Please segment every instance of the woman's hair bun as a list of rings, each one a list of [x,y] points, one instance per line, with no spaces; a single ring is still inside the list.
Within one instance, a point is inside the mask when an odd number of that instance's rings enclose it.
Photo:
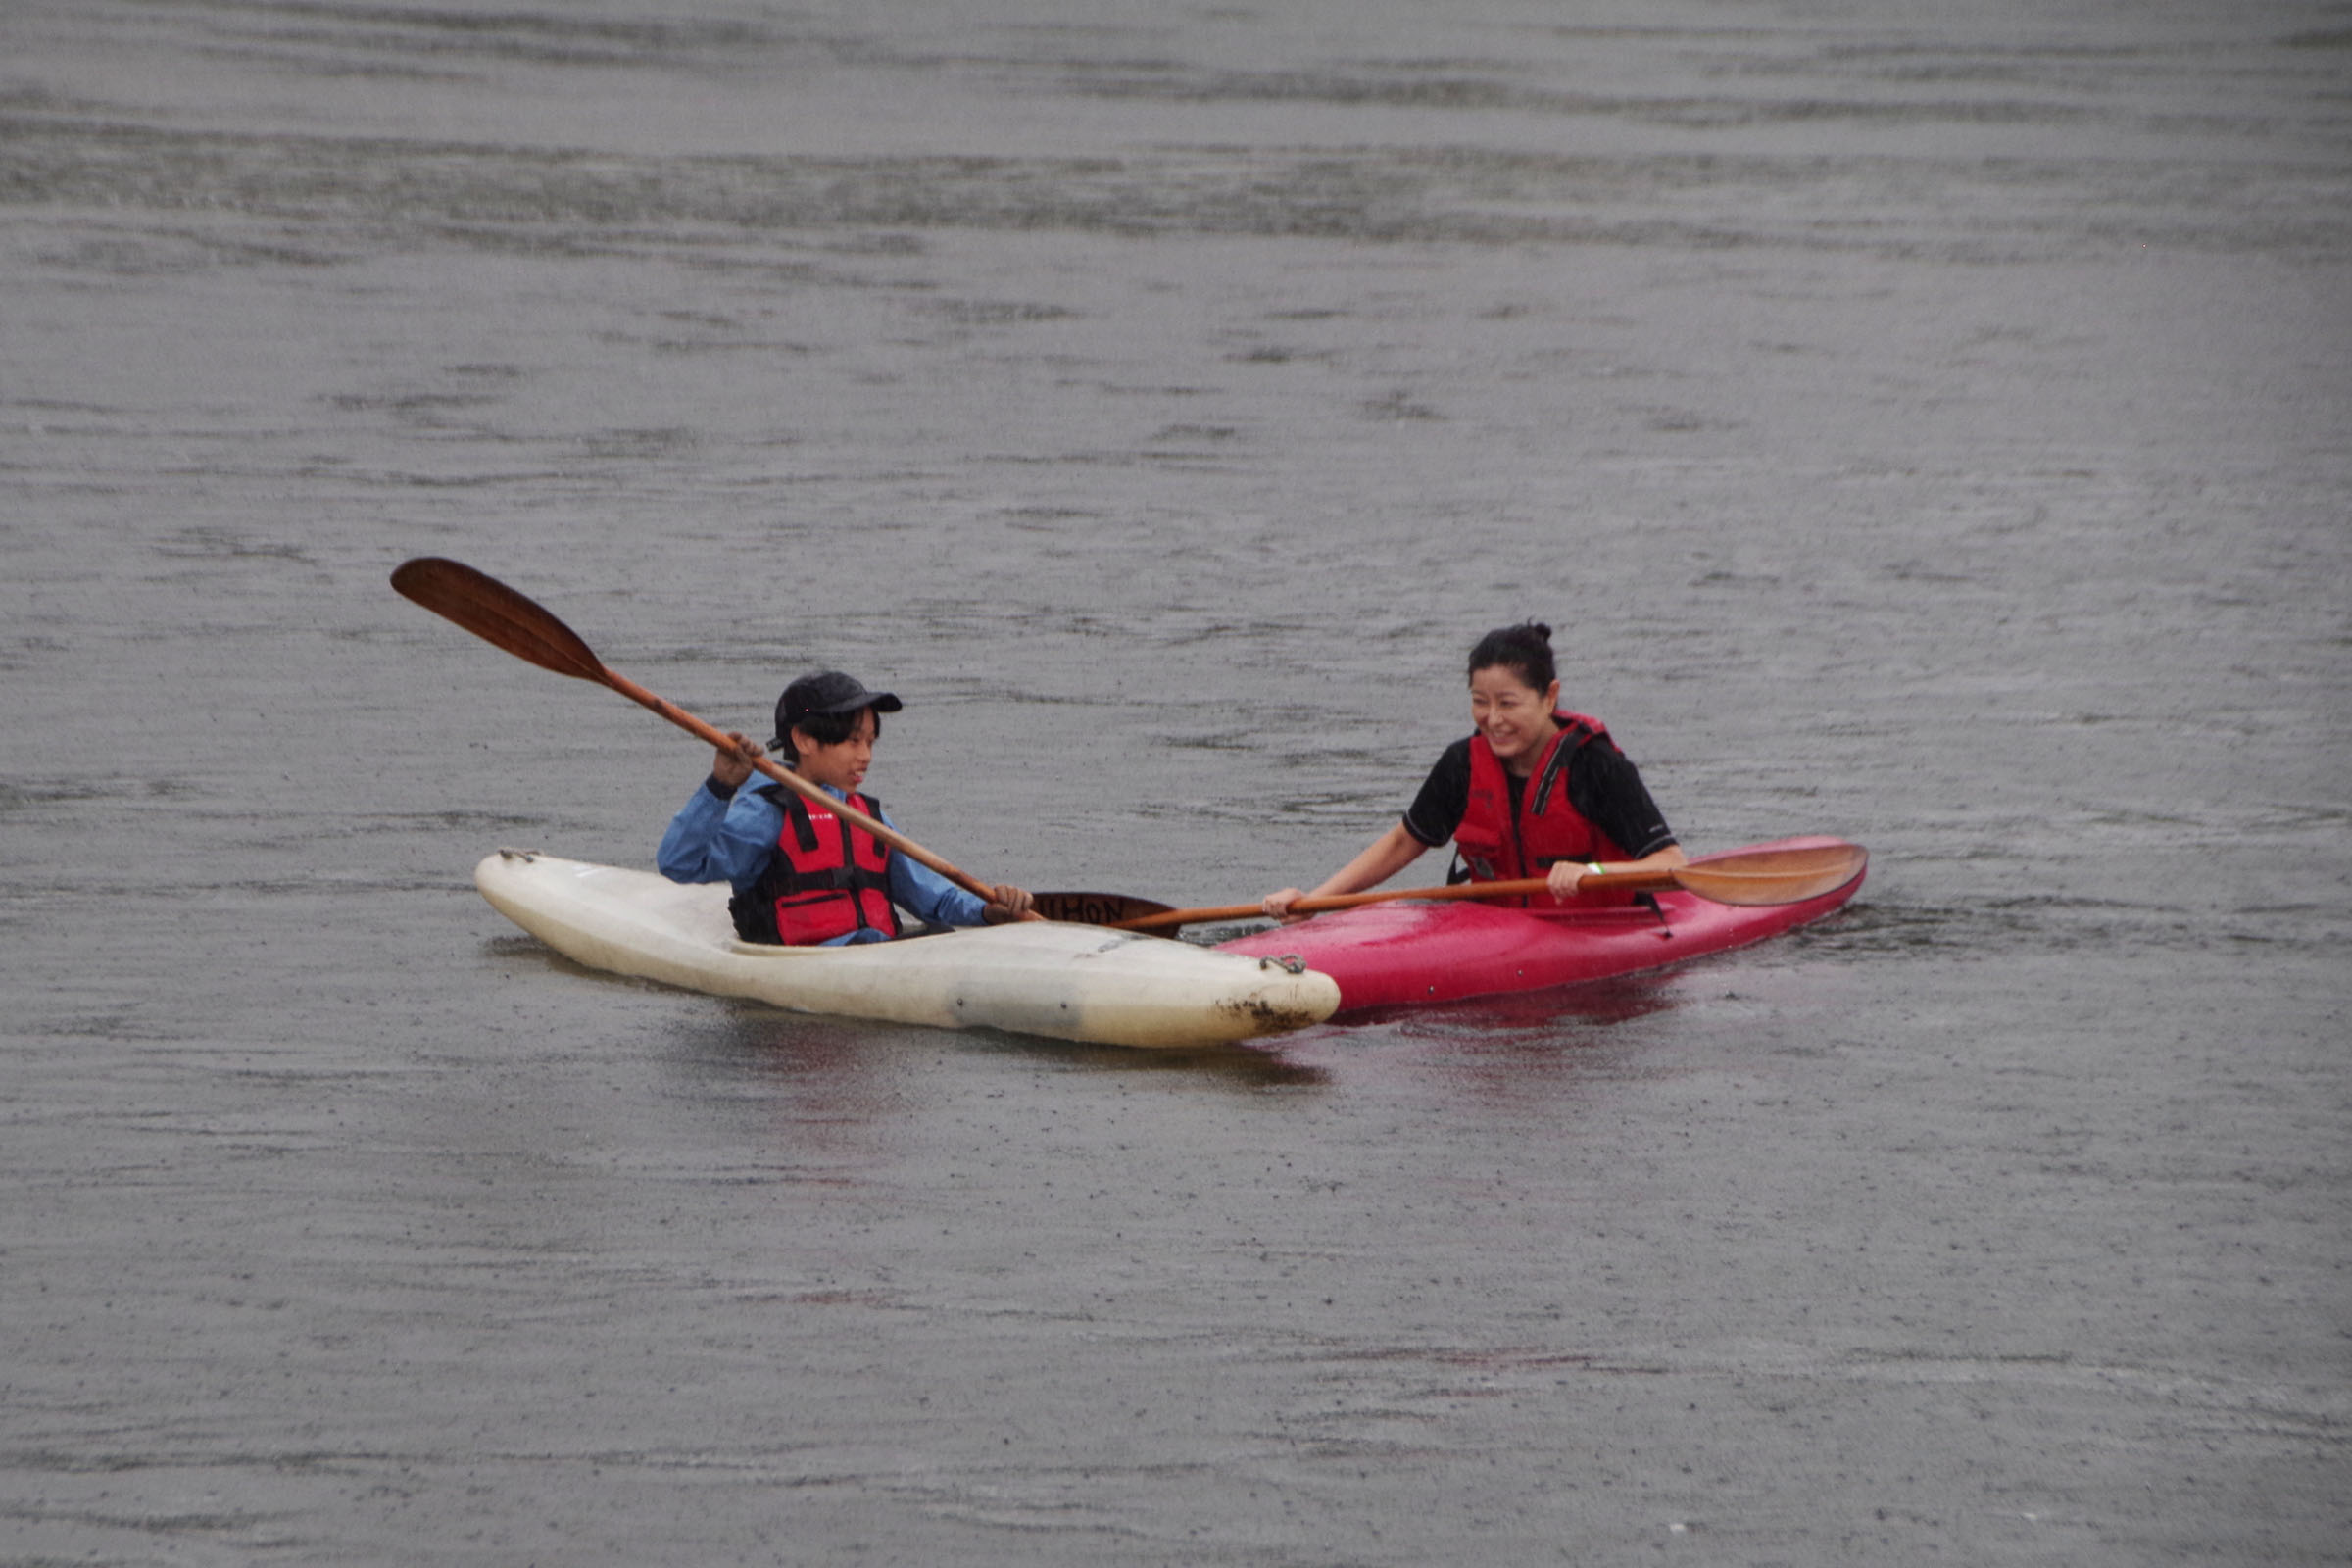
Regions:
[[[1522,682],[1538,692],[1545,690],[1557,676],[1550,642],[1550,628],[1543,622],[1527,621],[1488,632],[1473,649],[1468,664],[1468,673],[1474,677],[1481,669],[1499,666],[1512,669]]]

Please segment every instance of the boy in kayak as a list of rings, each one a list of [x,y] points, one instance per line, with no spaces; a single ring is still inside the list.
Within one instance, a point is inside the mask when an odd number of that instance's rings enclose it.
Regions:
[[[1315,897],[1373,888],[1436,846],[1452,839],[1469,881],[1545,878],[1551,902],[1571,896],[1587,871],[1683,865],[1688,859],[1640,778],[1597,720],[1562,710],[1548,626],[1532,622],[1489,632],[1472,651],[1467,670],[1475,733],[1446,750],[1403,817],[1313,891]],[[1289,887],[1265,896],[1260,906],[1271,918],[1290,918],[1290,906],[1309,894]]]
[[[658,852],[658,868],[670,880],[683,883],[726,881],[735,889],[729,908],[743,940],[783,945],[840,945],[890,940],[900,935],[899,907],[929,922],[959,927],[1020,919],[1032,908],[1032,894],[1010,885],[995,885],[986,902],[847,821],[772,782],[746,791],[761,748],[738,732],[729,732],[733,747],[718,749],[711,774],[673,818]],[[871,764],[882,713],[899,711],[904,704],[892,693],[873,694],[845,672],[823,671],[793,680],[776,704],[776,737],[768,743],[791,770],[857,809],[896,828],[877,801],[858,793]]]

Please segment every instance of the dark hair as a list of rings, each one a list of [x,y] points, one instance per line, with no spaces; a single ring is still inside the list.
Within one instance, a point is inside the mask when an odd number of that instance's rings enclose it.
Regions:
[[[1470,654],[1467,674],[1473,676],[1482,669],[1500,666],[1510,669],[1526,686],[1539,693],[1545,691],[1557,677],[1550,642],[1551,628],[1540,622],[1524,622],[1513,626],[1497,628],[1483,636]]]
[[[877,739],[881,728],[881,714],[877,708],[858,708],[845,712],[805,714],[771,743],[771,749],[781,753],[787,765],[796,765],[800,760],[793,738],[793,730],[798,729],[821,745],[837,745],[849,739],[856,730],[861,715],[872,712]]]

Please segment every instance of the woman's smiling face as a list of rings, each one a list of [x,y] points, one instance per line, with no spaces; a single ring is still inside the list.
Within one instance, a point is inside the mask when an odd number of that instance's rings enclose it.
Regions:
[[[1555,680],[1542,691],[1528,685],[1516,668],[1498,664],[1482,668],[1470,674],[1469,685],[1474,725],[1495,755],[1513,772],[1525,776],[1559,727],[1551,717],[1557,707],[1560,684]]]

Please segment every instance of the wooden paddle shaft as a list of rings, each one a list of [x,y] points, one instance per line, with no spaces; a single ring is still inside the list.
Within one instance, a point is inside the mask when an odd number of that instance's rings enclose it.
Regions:
[[[1431,888],[1385,890],[1299,898],[1289,906],[1296,913],[1315,913],[1381,902],[1405,900],[1442,901],[1512,898],[1548,893],[1548,881],[1540,878],[1486,882],[1472,882]],[[1261,905],[1253,904],[1209,907],[1178,909],[1118,923],[1116,928],[1141,930],[1204,921],[1263,917]],[[1669,889],[1679,885],[1671,868],[1584,873],[1579,891],[1651,891]]]

